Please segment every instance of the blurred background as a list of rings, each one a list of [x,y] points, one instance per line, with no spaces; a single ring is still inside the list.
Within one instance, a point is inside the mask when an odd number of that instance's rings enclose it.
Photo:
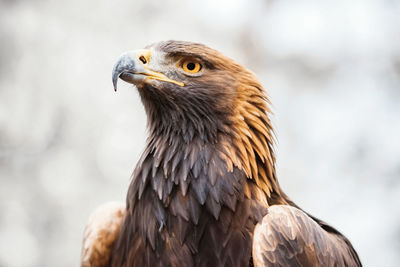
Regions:
[[[119,91],[114,94],[111,82],[112,65],[121,53],[161,40],[174,39],[201,42],[219,50],[254,71],[267,89],[273,103],[274,123],[277,134],[278,177],[284,190],[301,207],[335,226],[351,240],[365,266],[398,266],[400,259],[400,3],[394,0],[334,1],[240,0],[170,1],[74,0],[65,1],[45,0],[0,0],[0,267],[49,266],[79,266],[82,233],[90,213],[101,203],[112,200],[124,201],[131,173],[144,146],[146,118],[136,88],[121,81]]]

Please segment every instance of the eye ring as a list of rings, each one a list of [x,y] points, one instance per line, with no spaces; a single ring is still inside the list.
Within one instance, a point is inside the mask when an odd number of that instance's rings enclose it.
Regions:
[[[185,59],[181,62],[180,66],[186,73],[193,74],[199,73],[202,69],[203,68],[202,64],[198,61],[194,59]]]

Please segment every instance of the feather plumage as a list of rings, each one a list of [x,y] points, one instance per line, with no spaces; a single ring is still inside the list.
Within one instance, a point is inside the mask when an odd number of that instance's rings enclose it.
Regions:
[[[154,266],[252,266],[253,262],[257,266],[308,266],[335,265],[362,266],[356,253],[349,241],[332,227],[300,210],[282,191],[276,178],[274,149],[274,135],[270,119],[270,103],[255,75],[237,63],[218,52],[201,44],[173,41],[167,41],[148,46],[150,56],[144,69],[136,57],[141,54],[127,53],[116,65],[113,76],[118,75],[136,85],[147,113],[149,135],[145,150],[132,175],[132,181],[127,194],[126,214],[122,220],[113,251],[108,256],[111,260],[108,266],[119,267]],[[203,66],[196,75],[187,74],[180,66],[182,60],[190,60]],[[142,74],[150,70],[152,74],[145,79],[137,79],[130,74]]]

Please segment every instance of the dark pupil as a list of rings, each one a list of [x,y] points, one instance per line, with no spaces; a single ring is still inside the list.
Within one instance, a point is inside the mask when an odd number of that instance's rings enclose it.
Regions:
[[[192,70],[191,71],[195,69],[195,64],[191,62],[192,63],[188,63],[187,66],[188,70]]]

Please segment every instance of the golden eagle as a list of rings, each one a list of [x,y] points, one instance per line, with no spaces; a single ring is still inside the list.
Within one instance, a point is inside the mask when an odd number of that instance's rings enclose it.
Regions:
[[[338,266],[362,266],[358,256],[348,239],[331,226],[307,213],[294,204],[280,188],[276,175],[274,151],[274,137],[270,119],[269,101],[262,86],[252,72],[218,52],[202,44],[178,41],[166,41],[151,45],[142,50],[127,52],[120,57],[114,67],[112,76],[115,90],[119,78],[137,87],[148,117],[148,139],[143,153],[133,173],[125,204],[109,203],[99,208],[91,217],[85,231],[82,253],[82,266],[144,267],[171,266]]]

